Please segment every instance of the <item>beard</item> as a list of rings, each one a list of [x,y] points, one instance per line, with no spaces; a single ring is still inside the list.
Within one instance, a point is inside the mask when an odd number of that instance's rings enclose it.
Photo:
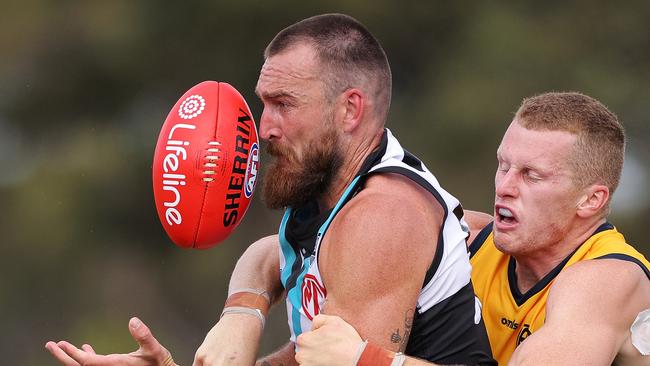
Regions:
[[[338,144],[338,136],[333,128],[327,130],[325,134],[309,142],[301,159],[297,156],[295,152],[277,143],[269,143],[266,149],[267,153],[275,158],[273,162],[268,167],[263,180],[263,198],[268,208],[277,209],[288,207],[301,207],[311,200],[317,199],[330,188],[331,183],[342,165],[343,156]]]

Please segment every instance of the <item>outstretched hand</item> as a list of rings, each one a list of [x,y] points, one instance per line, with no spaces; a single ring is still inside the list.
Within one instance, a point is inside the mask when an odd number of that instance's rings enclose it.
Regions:
[[[92,347],[85,343],[80,349],[66,341],[62,341],[56,342],[50,341],[46,343],[45,348],[60,362],[66,366],[172,366],[177,365],[173,362],[170,352],[156,340],[148,327],[140,320],[134,317],[129,320],[129,330],[133,338],[139,345],[139,349],[133,352],[126,354],[118,354],[102,355],[96,354]]]

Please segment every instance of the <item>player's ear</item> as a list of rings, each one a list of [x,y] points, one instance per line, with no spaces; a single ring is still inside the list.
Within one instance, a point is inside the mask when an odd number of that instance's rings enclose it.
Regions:
[[[579,217],[586,218],[600,214],[602,209],[609,201],[610,196],[608,187],[604,185],[591,185],[585,189],[584,193],[580,198],[577,204],[577,213]]]
[[[343,131],[350,132],[354,130],[360,123],[364,115],[367,101],[366,96],[361,90],[354,88],[350,88],[343,92],[340,97],[339,111],[341,112]]]

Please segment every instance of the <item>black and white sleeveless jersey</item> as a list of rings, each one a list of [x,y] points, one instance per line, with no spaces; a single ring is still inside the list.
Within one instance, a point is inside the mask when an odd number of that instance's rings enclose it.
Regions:
[[[402,148],[387,128],[379,148],[368,157],[333,209],[319,213],[317,203],[313,202],[299,208],[287,208],[279,229],[281,282],[287,291],[287,312],[292,342],[302,332],[310,330],[313,317],[319,313],[327,296],[327,286],[322,280],[317,261],[321,242],[330,224],[342,207],[364,187],[365,179],[373,174],[392,173],[401,174],[427,189],[444,208],[444,216],[436,250],[418,299],[411,332],[405,354],[444,364],[493,364],[485,329],[481,317],[481,306],[474,293],[470,279],[471,268],[466,243],[469,230],[463,219],[463,212],[458,200],[441,188],[438,182],[417,157]]]

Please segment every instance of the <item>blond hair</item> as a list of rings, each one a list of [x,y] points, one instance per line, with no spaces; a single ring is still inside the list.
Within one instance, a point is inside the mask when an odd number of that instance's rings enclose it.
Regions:
[[[576,185],[581,188],[594,184],[601,184],[608,187],[611,196],[619,184],[624,159],[625,141],[624,129],[615,115],[601,103],[595,99],[583,94],[575,92],[550,92],[524,99],[516,114],[515,118],[521,126],[533,130],[565,131],[576,135],[577,139],[569,162],[573,170]]]

